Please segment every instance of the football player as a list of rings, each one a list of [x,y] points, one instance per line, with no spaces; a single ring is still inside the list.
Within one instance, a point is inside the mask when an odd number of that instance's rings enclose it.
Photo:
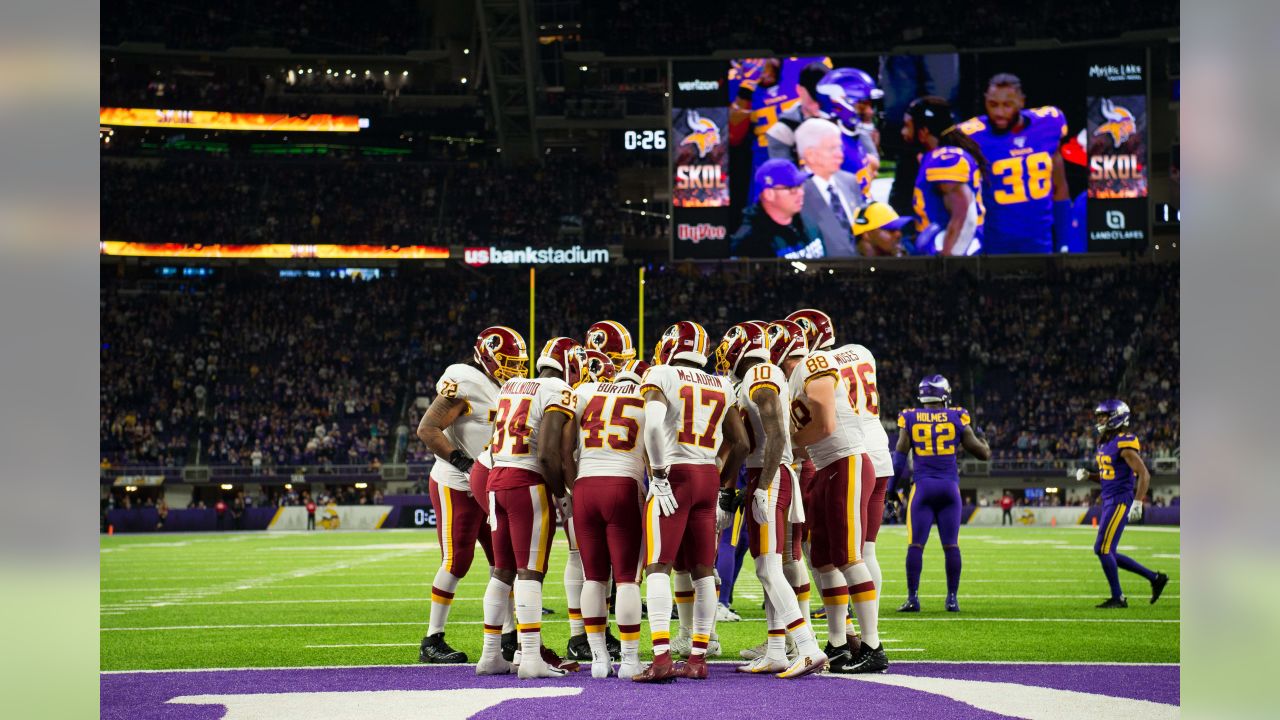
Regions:
[[[501,326],[493,326],[481,331],[475,343],[471,362],[454,364],[446,368],[436,385],[437,395],[421,419],[417,435],[437,457],[430,474],[430,495],[437,517],[437,531],[443,560],[433,580],[428,631],[421,643],[419,661],[427,663],[468,663],[467,655],[450,647],[444,639],[445,628],[457,585],[469,570],[478,540],[491,567],[493,560],[485,509],[478,501],[470,482],[471,467],[484,451],[492,434],[491,413],[495,409],[498,389],[504,381],[527,374],[528,356],[524,341],[517,331]]]
[[[829,666],[836,673],[861,673],[882,672],[889,666],[878,635],[875,584],[862,556],[868,504],[876,484],[875,471],[866,449],[863,427],[850,400],[851,391],[830,348],[834,345],[834,330],[828,317],[819,311],[798,311],[787,318],[803,328],[809,353],[802,360],[793,354],[782,367],[788,373],[792,415],[796,428],[792,442],[805,447],[817,471],[811,530],[811,551],[822,589],[828,624]],[[863,640],[855,651],[847,646],[847,603],[852,602]]]
[[[873,102],[883,97],[883,93],[869,74],[857,68],[847,67],[832,70],[824,76],[817,86],[820,107],[826,117],[832,119],[841,130],[844,150],[844,159],[842,168],[855,176],[863,195],[860,206],[872,201],[871,187],[880,167],[877,132],[871,121],[874,116]]]
[[[490,449],[494,466],[488,477],[489,521],[493,535],[494,571],[484,597],[484,644],[477,674],[508,674],[513,666],[501,656],[498,636],[506,599],[513,586],[520,647],[518,671],[519,678],[560,677],[577,664],[564,665],[541,644],[542,588],[555,529],[553,501],[565,517],[572,517],[571,501],[566,493],[565,476],[572,477],[573,422],[575,406],[572,387],[581,376],[582,348],[571,338],[557,337],[548,341],[537,360],[537,378],[513,378],[504,383],[498,395]]]
[[[1019,77],[1001,72],[990,79],[984,97],[986,113],[959,124],[958,128],[976,141],[990,165],[990,173],[983,188],[986,213],[982,238],[986,253],[1051,253],[1058,246],[1067,245],[1071,211],[1064,161],[1059,149],[1068,132],[1065,114],[1051,105],[1024,110],[1026,100]]]
[[[640,378],[649,366],[646,362],[628,359],[617,372],[610,359],[600,352],[598,358],[587,357],[592,380],[579,386],[576,391],[578,466],[578,477],[573,486],[574,521],[585,575],[582,602],[594,678],[603,678],[614,674],[606,641],[608,584],[611,576],[617,584],[616,610],[621,638],[621,664],[616,675],[627,680],[641,671],[638,652],[641,612],[639,578],[644,466],[642,426],[644,419],[644,402],[639,393]]]
[[[768,639],[765,654],[738,668],[738,672],[775,674],[782,678],[793,678],[821,670],[825,665],[826,657],[817,646],[812,629],[803,615],[783,570],[782,553],[786,545],[788,518],[803,518],[797,477],[792,474],[788,417],[781,395],[785,381],[781,368],[771,363],[763,331],[754,323],[741,323],[730,328],[715,350],[717,372],[730,376],[735,381],[737,402],[742,411],[749,447],[746,463],[748,479],[747,492],[750,508],[746,516],[748,544],[755,562],[757,576],[764,590]],[[799,654],[793,663],[787,660],[785,636],[790,633]]]
[[[1102,502],[1094,551],[1099,557],[1111,591],[1111,597],[1096,607],[1101,608],[1127,608],[1127,601],[1121,589],[1117,567],[1144,577],[1151,585],[1151,604],[1158,600],[1169,580],[1165,573],[1151,570],[1117,551],[1126,522],[1140,522],[1143,512],[1143,505],[1149,485],[1150,475],[1140,453],[1140,444],[1135,434],[1129,431],[1130,410],[1126,403],[1117,399],[1107,399],[1095,407],[1096,429],[1100,436],[1095,458],[1096,468],[1076,470],[1076,480],[1100,482]]]
[[[935,521],[943,547],[947,586],[946,611],[959,612],[957,595],[961,571],[961,555],[958,543],[962,502],[960,493],[957,443],[980,460],[990,459],[990,449],[972,425],[969,413],[962,408],[950,407],[951,391],[949,383],[943,376],[935,374],[924,378],[918,385],[917,398],[922,407],[900,411],[897,423],[900,429],[893,461],[895,486],[906,475],[907,453],[913,454],[914,482],[907,504],[907,541],[906,566],[908,597],[898,612],[919,612],[918,590],[922,568],[923,550]]]
[[[914,206],[917,232],[916,249],[919,254],[972,255],[981,251],[985,211],[982,198],[982,179],[987,168],[986,160],[977,144],[954,125],[950,105],[941,97],[927,96],[912,101],[905,115],[902,136],[906,143],[921,150],[920,168],[914,186]]]
[[[709,344],[705,329],[693,321],[679,321],[665,330],[654,354],[658,364],[648,370],[640,389],[645,402],[644,442],[651,473],[644,513],[648,613],[655,660],[632,680],[640,682],[664,682],[679,677],[702,679],[707,677],[706,655],[717,603],[714,574],[718,490],[734,482],[747,452],[746,430],[733,400],[733,389],[727,378],[704,372]],[[694,593],[691,654],[687,662],[675,666],[670,657],[669,634],[672,600],[669,574],[678,554],[691,572]],[[723,443],[728,445],[725,462],[717,473],[717,458]]]

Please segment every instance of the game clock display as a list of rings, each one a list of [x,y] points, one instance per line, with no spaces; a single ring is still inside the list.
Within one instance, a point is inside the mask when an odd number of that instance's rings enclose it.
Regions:
[[[624,150],[633,151],[665,151],[668,146],[666,129],[646,129],[644,130],[626,130],[622,132],[622,146]]]

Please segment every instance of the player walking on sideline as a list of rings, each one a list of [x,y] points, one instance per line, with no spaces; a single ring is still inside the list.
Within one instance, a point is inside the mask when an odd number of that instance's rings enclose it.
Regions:
[[[649,366],[642,361],[628,360],[617,371],[608,357],[588,350],[600,367],[590,369],[595,379],[578,387],[576,393],[578,465],[578,478],[573,484],[574,519],[585,576],[581,600],[594,678],[604,678],[614,674],[606,638],[608,619],[607,599],[610,576],[618,584],[615,606],[621,639],[621,664],[616,675],[627,680],[640,672],[639,639],[642,610],[639,582],[642,530],[641,510],[644,492],[644,453],[641,429],[644,419],[644,402],[639,393],[640,378]]]
[[[1130,420],[1130,410],[1126,403],[1117,399],[1107,399],[1095,408],[1096,428],[1101,437],[1095,457],[1097,469],[1080,468],[1076,472],[1077,481],[1087,480],[1101,483],[1102,504],[1094,550],[1099,558],[1111,590],[1111,597],[1096,607],[1101,608],[1128,608],[1119,580],[1118,568],[1143,576],[1151,585],[1151,604],[1158,600],[1169,580],[1165,573],[1148,569],[1131,558],[1118,552],[1120,538],[1127,523],[1141,521],[1144,501],[1149,486],[1150,474],[1140,454],[1140,443],[1136,436],[1127,430]]]
[[[709,344],[705,328],[692,321],[679,321],[665,331],[655,351],[656,365],[645,374],[640,390],[645,402],[644,442],[651,473],[644,514],[647,597],[654,661],[632,680],[639,682],[664,682],[678,677],[706,679],[708,670],[705,657],[715,615],[717,600],[714,576],[718,490],[734,482],[748,448],[742,419],[733,402],[733,390],[727,378],[703,372]],[[679,666],[672,663],[669,644],[672,603],[670,572],[678,554],[692,574],[694,589],[692,648],[690,658]],[[725,462],[717,474],[717,458],[723,443],[728,444]]]
[[[520,643],[519,678],[563,677],[567,670],[559,666],[553,654],[544,652],[541,641],[542,588],[555,529],[554,502],[567,517],[573,514],[563,478],[572,472],[572,425],[575,405],[572,388],[581,374],[581,348],[573,339],[563,337],[550,339],[537,360],[538,378],[513,378],[503,384],[498,397],[490,447],[494,466],[488,477],[490,527],[492,531],[495,568],[486,591],[484,603],[484,645],[476,674],[509,674],[512,666],[501,656],[500,635],[507,598],[514,583],[516,617]]]
[[[990,459],[990,448],[972,427],[969,413],[962,408],[948,407],[951,395],[950,383],[942,376],[934,374],[919,382],[917,394],[922,408],[902,410],[898,419],[899,433],[894,458],[894,485],[905,475],[907,452],[914,453],[914,483],[908,502],[907,519],[908,545],[906,559],[908,597],[898,612],[919,612],[918,590],[922,568],[922,557],[932,526],[936,522],[943,547],[947,585],[946,611],[959,612],[957,596],[961,571],[961,555],[958,543],[962,503],[959,487],[957,439],[965,449],[981,460]]]
[[[863,428],[849,399],[851,393],[831,350],[820,349],[834,345],[834,333],[829,317],[817,310],[794,312],[790,318],[804,329],[810,353],[801,360],[793,355],[782,368],[788,372],[793,419],[797,428],[792,442],[805,447],[817,470],[811,550],[822,588],[828,624],[829,668],[836,673],[867,673],[884,671],[889,666],[878,635],[875,583],[861,555],[869,500],[876,483],[874,468],[866,451]],[[848,648],[846,625],[847,605],[851,600],[862,632],[862,642],[855,652]]]
[[[467,655],[449,646],[444,638],[445,628],[456,588],[471,566],[477,541],[481,544],[489,565],[494,563],[485,510],[472,491],[469,475],[474,462],[486,448],[492,433],[491,417],[500,383],[527,373],[528,354],[523,338],[513,329],[495,325],[482,331],[476,339],[472,362],[449,365],[436,384],[437,395],[423,416],[417,431],[418,436],[437,457],[430,474],[430,496],[437,518],[437,531],[443,560],[433,580],[428,631],[421,643],[419,661],[426,663],[467,663]]]
[[[788,420],[781,395],[785,380],[782,370],[771,362],[763,331],[753,323],[741,323],[730,328],[715,351],[717,373],[728,375],[736,381],[736,399],[741,408],[749,442],[749,453],[746,459],[749,506],[746,519],[748,544],[755,562],[757,576],[765,593],[765,609],[767,625],[767,645],[765,654],[738,668],[738,672],[775,674],[783,678],[797,677],[822,670],[827,657],[819,650],[811,627],[801,613],[796,597],[783,570],[782,552],[787,543],[787,519],[803,519],[798,482],[790,467],[792,460]],[[794,663],[787,662],[785,637],[790,632],[799,654]]]

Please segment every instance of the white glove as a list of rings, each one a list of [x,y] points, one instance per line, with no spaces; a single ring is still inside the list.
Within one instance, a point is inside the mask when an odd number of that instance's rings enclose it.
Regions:
[[[1075,478],[1077,482],[1082,482],[1086,481],[1089,477],[1090,473],[1086,468],[1078,468],[1075,473]]]
[[[648,491],[647,500],[653,500],[657,505],[662,516],[667,517],[672,516],[678,507],[664,467],[661,471],[655,469],[650,479]]]
[[[560,510],[561,515],[566,521],[571,519],[573,516],[573,508],[572,497],[568,494],[564,495],[564,496],[556,498],[556,503]]]
[[[725,511],[717,505],[716,512],[716,530],[718,534],[731,526],[733,518],[733,514]]]
[[[494,510],[495,506],[495,494],[492,492],[488,492],[488,504],[489,510],[487,520],[491,532],[496,532],[498,524],[496,514]]]
[[[771,502],[768,491],[758,488],[753,492],[751,509],[755,520],[759,525],[766,525],[773,521],[777,503]]]
[[[1129,510],[1128,515],[1128,522],[1137,522],[1142,519],[1144,507],[1142,501],[1135,500]]]

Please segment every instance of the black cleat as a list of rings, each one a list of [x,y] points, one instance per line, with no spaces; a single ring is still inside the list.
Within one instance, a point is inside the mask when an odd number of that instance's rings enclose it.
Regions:
[[[850,673],[855,661],[853,655],[847,646],[842,646],[838,648],[833,647],[828,641],[824,651],[828,658],[827,671],[839,674],[846,674]]]
[[[569,637],[566,649],[566,657],[570,660],[582,662],[588,662],[592,660],[592,653],[587,635],[583,633]]]
[[[620,640],[613,635],[610,629],[606,628],[606,647],[612,661],[617,662],[621,661],[621,647]]]
[[[917,597],[913,596],[909,596],[907,600],[898,608],[898,612],[913,612],[917,613],[920,612],[920,605]]]
[[[1151,582],[1152,594],[1150,602],[1153,604],[1158,600],[1169,581],[1169,577],[1164,573],[1158,572],[1156,576]]]
[[[861,652],[855,660],[854,664],[849,672],[856,674],[881,673],[886,671],[889,664],[882,645],[872,650],[864,643]]]
[[[515,653],[518,648],[518,635],[516,631],[512,631],[507,633],[503,633],[501,637],[501,653],[503,658],[508,662],[513,662]]]
[[[1127,600],[1124,597],[1116,598],[1113,597],[1095,606],[1101,609],[1107,609],[1128,608]]]
[[[543,607],[542,610],[542,615],[544,616],[551,615],[555,614],[555,610],[549,608]]]
[[[468,659],[465,653],[454,649],[445,642],[444,633],[441,632],[424,637],[420,646],[419,662],[435,664],[442,663],[467,663]]]
[[[945,605],[946,612],[960,612],[960,609],[956,595],[953,593],[949,593],[946,598]]]

